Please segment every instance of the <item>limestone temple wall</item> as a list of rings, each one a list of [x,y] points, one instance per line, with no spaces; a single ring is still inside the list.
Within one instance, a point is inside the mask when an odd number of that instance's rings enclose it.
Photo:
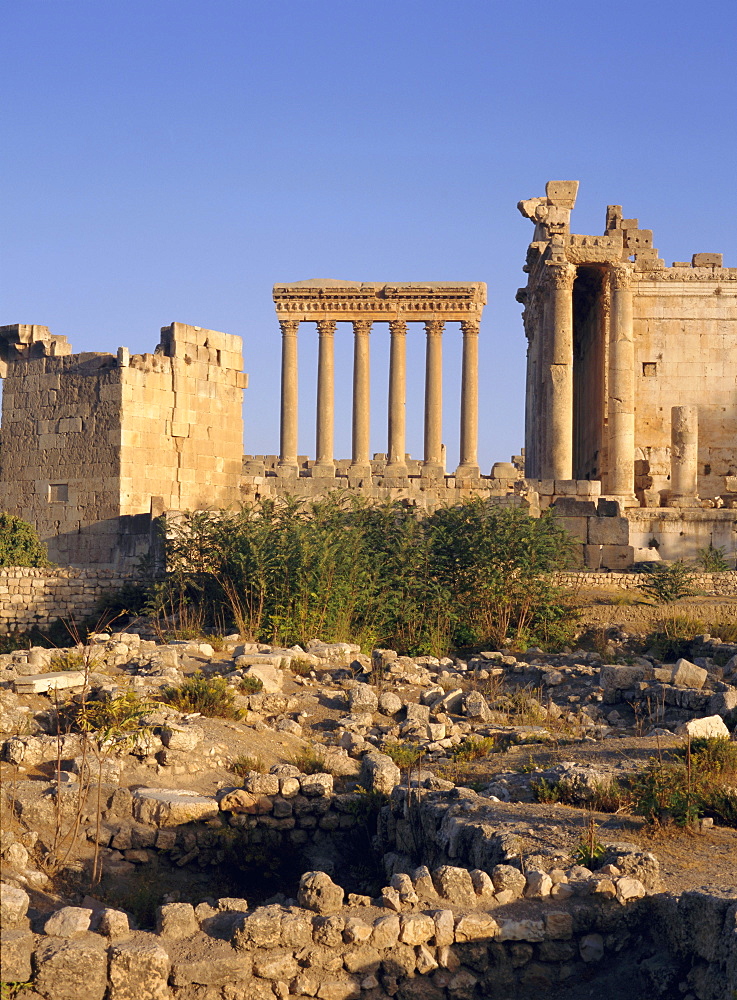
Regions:
[[[150,550],[151,517],[166,510],[228,504],[238,499],[238,483],[242,460],[242,390],[245,386],[240,337],[176,323],[163,329],[155,354],[132,355],[123,347],[116,354],[73,353],[65,338],[52,336],[46,328],[15,325],[0,328],[0,374],[4,375],[2,437],[0,456],[0,508],[32,522],[49,548],[50,559],[63,564],[132,567],[137,556]]]
[[[0,568],[0,635],[16,631],[23,632],[35,626],[45,628],[58,619],[81,622],[83,618],[93,616],[99,600],[104,596],[119,590],[128,578],[124,574],[103,568],[21,568]]]

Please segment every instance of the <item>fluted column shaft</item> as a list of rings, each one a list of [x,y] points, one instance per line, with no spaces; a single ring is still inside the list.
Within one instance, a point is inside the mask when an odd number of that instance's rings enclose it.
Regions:
[[[479,476],[478,455],[478,350],[479,320],[463,320],[461,324],[463,339],[461,399],[460,444],[460,462],[455,476],[462,478],[475,478]]]
[[[424,454],[423,475],[440,476],[444,474],[442,455],[442,345],[443,321],[434,320],[425,323],[426,339],[425,419],[424,424]]]
[[[319,320],[317,324],[319,339],[316,427],[316,460],[312,475],[334,475],[334,335],[337,321],[331,320]]]
[[[547,407],[545,421],[549,432],[547,436],[548,445],[543,466],[543,478],[557,480],[573,480],[573,316],[572,291],[577,268],[571,264],[547,263],[546,276],[548,283],[548,307],[545,311],[549,352]]]
[[[388,418],[388,458],[387,475],[407,475],[406,456],[406,346],[407,324],[404,320],[390,321],[390,356]]]
[[[366,476],[371,471],[370,460],[370,336],[372,325],[370,320],[354,320],[353,324],[354,338],[353,391],[352,439],[352,469]]]
[[[608,460],[607,493],[619,496],[634,496],[635,408],[634,392],[635,388],[632,283],[633,265],[623,263],[610,266],[611,309],[610,313],[608,407],[609,447]]]
[[[280,451],[279,468],[287,475],[298,472],[297,456],[298,452],[298,336],[299,320],[280,320],[280,326],[282,337],[281,400],[280,425]]]

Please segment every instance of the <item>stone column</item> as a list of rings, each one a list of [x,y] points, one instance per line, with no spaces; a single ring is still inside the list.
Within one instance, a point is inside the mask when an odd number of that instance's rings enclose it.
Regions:
[[[460,445],[460,463],[456,471],[456,478],[478,478],[480,474],[478,462],[478,352],[479,320],[461,320],[463,340],[461,402]]]
[[[606,492],[613,495],[634,498],[635,406],[635,388],[632,286],[633,265],[624,263],[610,265],[610,290],[611,294],[609,350],[608,407],[608,466],[606,482]]]
[[[572,291],[577,267],[567,263],[546,263],[546,277],[548,284],[548,299],[545,311],[549,366],[546,374],[549,382],[544,418],[548,432],[546,436],[548,444],[543,460],[542,479],[573,480],[573,320]]]
[[[406,346],[407,324],[404,320],[394,320],[389,323],[390,333],[390,357],[388,411],[388,449],[386,473],[389,476],[402,477],[408,474],[406,462]]]
[[[433,320],[425,322],[426,342],[425,416],[424,425],[424,459],[422,473],[423,477],[440,478],[445,473],[442,457],[442,345],[443,321]]]
[[[352,451],[351,474],[364,477],[371,474],[370,453],[370,338],[372,323],[368,320],[353,320],[354,340],[353,392]]]
[[[298,334],[299,320],[280,320],[282,339],[281,396],[280,431],[280,457],[277,471],[279,476],[285,477],[296,476],[299,472],[297,459],[298,449]]]
[[[319,339],[316,434],[316,460],[312,471],[314,477],[334,477],[335,469],[333,452],[334,448],[334,335],[336,327],[336,320],[318,320],[317,324]]]
[[[698,495],[698,407],[693,405],[684,405],[671,407],[671,482],[670,499],[679,499],[683,505],[689,501],[696,502]]]

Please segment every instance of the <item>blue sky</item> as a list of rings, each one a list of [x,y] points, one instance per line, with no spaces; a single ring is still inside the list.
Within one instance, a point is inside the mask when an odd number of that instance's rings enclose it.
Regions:
[[[483,280],[490,286],[481,339],[480,458],[483,469],[519,450],[523,436],[525,342],[515,295],[532,227],[515,209],[518,199],[541,195],[547,179],[580,179],[573,229],[601,233],[607,203],[617,203],[653,232],[666,264],[705,250],[725,253],[725,264],[736,266],[737,7],[732,0],[694,3],[450,0],[7,0],[2,4],[3,62],[0,175],[3,188],[0,322],[41,323],[70,338],[76,350],[153,350],[161,326],[176,320],[234,333],[244,338],[245,369],[252,376],[245,407],[245,452],[278,451],[279,334],[271,300],[273,283],[319,277],[398,281]],[[315,333],[305,325],[300,336],[300,452],[314,454]],[[372,451],[385,451],[388,336],[382,324],[372,334]],[[445,437],[450,468],[457,462],[460,335],[450,326],[445,339]],[[336,455],[350,455],[350,331],[342,325],[337,338]],[[408,449],[422,453],[422,334],[417,326],[409,340]]]

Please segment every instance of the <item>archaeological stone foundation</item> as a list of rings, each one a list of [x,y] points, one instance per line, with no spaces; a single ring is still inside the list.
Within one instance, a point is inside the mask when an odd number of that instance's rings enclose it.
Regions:
[[[234,336],[176,322],[165,328],[153,354],[73,353],[70,343],[39,325],[0,326],[0,374],[4,378],[0,478],[0,508],[34,523],[56,563],[128,573],[152,547],[154,519],[165,512],[225,506],[269,496],[315,497],[338,487],[378,499],[398,499],[425,509],[472,496],[523,506],[534,516],[550,506],[576,539],[579,569],[617,571],[645,560],[691,558],[708,545],[723,549],[732,565],[737,557],[737,267],[724,267],[721,253],[695,253],[691,261],[666,264],[653,247],[653,234],[609,205],[603,235],[575,235],[569,230],[579,182],[550,181],[545,196],[520,202],[520,211],[536,226],[526,259],[527,286],[518,291],[527,343],[525,454],[483,472],[478,465],[478,389],[490,373],[478,369],[478,340],[487,287],[481,282],[371,283],[333,280],[275,284],[273,294],[282,341],[281,418],[278,455],[244,455],[242,342]],[[405,453],[406,337],[412,323],[425,335],[424,450],[420,459]],[[297,453],[298,341],[317,332],[319,353],[314,459]],[[351,457],[334,456],[334,338],[338,332],[353,335]],[[455,471],[444,468],[442,351],[461,355],[460,462]],[[390,353],[385,452],[372,452],[370,437],[371,340],[388,336]]]

